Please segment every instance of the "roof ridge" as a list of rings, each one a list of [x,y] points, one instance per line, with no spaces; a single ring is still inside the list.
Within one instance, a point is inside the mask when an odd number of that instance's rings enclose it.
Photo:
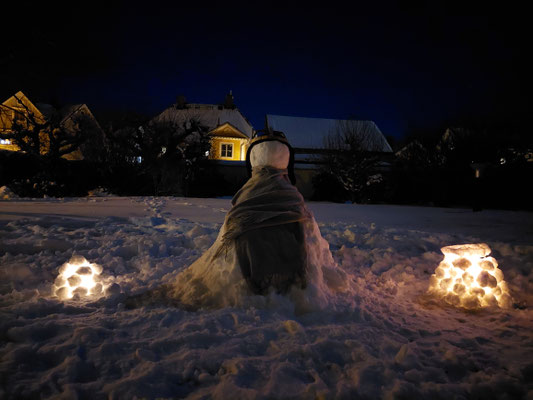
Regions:
[[[352,121],[363,122],[367,122],[375,124],[375,121],[367,119],[362,119],[346,118],[342,119],[336,118],[311,117],[299,116],[295,116],[276,114],[266,114],[266,116],[291,118],[296,119],[315,119],[319,120],[338,121]]]

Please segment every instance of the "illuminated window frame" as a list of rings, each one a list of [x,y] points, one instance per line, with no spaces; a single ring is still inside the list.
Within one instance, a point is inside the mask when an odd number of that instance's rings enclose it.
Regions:
[[[225,142],[220,144],[220,152],[221,158],[233,158],[233,143],[229,143]]]

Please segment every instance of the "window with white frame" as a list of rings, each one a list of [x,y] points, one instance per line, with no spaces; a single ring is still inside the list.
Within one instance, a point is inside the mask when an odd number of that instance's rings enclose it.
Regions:
[[[221,146],[221,157],[228,158],[232,158],[233,156],[233,144],[231,143],[222,143]]]

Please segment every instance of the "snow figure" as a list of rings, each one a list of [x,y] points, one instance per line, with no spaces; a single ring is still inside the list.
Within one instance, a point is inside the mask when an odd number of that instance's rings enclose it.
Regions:
[[[258,131],[254,137],[247,152],[247,165],[250,178],[232,199],[232,208],[226,216],[225,221],[214,244],[196,261],[178,275],[175,282],[169,286],[169,296],[183,306],[196,307],[219,307],[266,302],[265,298],[273,299],[288,296],[299,311],[327,306],[332,293],[340,289],[345,283],[345,277],[334,262],[327,243],[322,237],[312,214],[306,207],[302,196],[294,185],[294,151],[282,132],[268,131]]]

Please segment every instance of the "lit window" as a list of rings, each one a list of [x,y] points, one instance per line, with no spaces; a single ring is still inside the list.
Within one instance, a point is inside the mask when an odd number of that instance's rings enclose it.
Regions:
[[[233,144],[229,143],[223,143],[225,144],[221,144],[221,157],[230,158],[232,158],[233,152]]]
[[[143,162],[142,161],[142,157],[141,156],[137,156],[136,158],[136,162],[139,163]]]

